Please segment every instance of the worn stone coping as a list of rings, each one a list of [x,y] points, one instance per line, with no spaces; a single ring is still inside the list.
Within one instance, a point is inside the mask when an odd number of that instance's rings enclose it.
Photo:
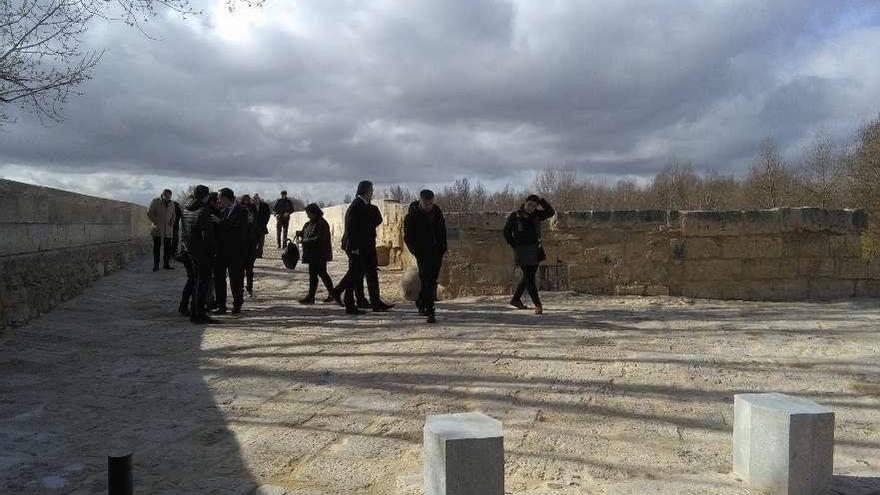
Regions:
[[[737,394],[735,398],[746,402],[754,407],[776,411],[783,412],[787,414],[825,414],[833,412],[831,408],[806,399],[779,393],[747,393],[745,394]]]
[[[479,412],[437,415],[427,416],[424,431],[446,440],[494,438],[503,436],[502,423],[499,421]]]

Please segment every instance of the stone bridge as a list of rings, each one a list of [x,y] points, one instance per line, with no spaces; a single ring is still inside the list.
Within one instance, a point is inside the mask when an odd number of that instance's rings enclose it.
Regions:
[[[849,298],[823,303],[703,300],[685,296],[548,293],[543,317],[508,309],[505,296],[460,296],[438,304],[439,325],[429,326],[404,301],[391,313],[351,318],[333,305],[300,306],[295,302],[305,291],[306,271],[284,269],[274,249],[258,262],[255,297],[247,299],[242,315],[225,317],[220,325],[196,326],[175,314],[183,270],[152,272],[137,235],[131,234],[131,250],[103,269],[67,299],[52,302],[52,311],[0,331],[0,494],[106,493],[106,455],[125,450],[133,452],[136,492],[159,494],[421,494],[421,431],[426,415],[481,410],[504,424],[507,492],[517,495],[576,494],[749,494],[748,488],[732,473],[733,394],[744,392],[783,392],[831,406],[836,415],[833,493],[852,495],[880,493],[880,332],[880,309],[874,299]],[[380,274],[389,301],[397,300],[400,268],[390,261]],[[19,265],[42,259],[40,252],[15,255]],[[336,280],[344,263],[335,260],[330,268]],[[67,283],[60,279],[45,281],[45,288]]]

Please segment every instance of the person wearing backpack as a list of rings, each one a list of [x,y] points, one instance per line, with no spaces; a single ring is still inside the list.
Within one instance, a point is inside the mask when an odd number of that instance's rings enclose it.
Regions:
[[[535,195],[529,195],[519,209],[511,213],[507,219],[503,232],[505,241],[514,249],[515,264],[521,268],[522,278],[515,290],[510,304],[519,309],[527,309],[522,300],[523,292],[528,291],[535,306],[535,314],[543,314],[543,309],[538,292],[536,276],[539,265],[546,257],[541,241],[541,222],[554,216],[555,212],[553,208],[546,200]]]

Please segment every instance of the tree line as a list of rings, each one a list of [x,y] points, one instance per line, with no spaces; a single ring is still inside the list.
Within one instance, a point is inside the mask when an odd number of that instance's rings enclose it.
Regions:
[[[880,211],[880,117],[860,128],[850,143],[843,145],[836,143],[827,133],[819,133],[804,154],[794,161],[785,160],[772,139],[764,139],[745,176],[713,172],[700,174],[692,163],[673,161],[662,169],[649,181],[622,180],[612,183],[580,179],[574,170],[565,168],[550,168],[537,172],[529,190],[520,190],[509,185],[499,191],[488,191],[483,184],[462,178],[444,187],[437,195],[437,203],[447,211],[508,211],[516,208],[527,193],[535,193],[546,198],[560,210],[622,210],[645,209],[676,210],[743,210],[806,206],[825,208],[862,208],[872,211]],[[384,198],[405,202],[414,200],[416,192],[400,186],[394,186],[384,191]]]

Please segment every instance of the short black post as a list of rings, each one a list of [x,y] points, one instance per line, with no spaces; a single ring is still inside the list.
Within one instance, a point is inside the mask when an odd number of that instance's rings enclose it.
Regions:
[[[120,456],[108,456],[108,479],[109,495],[133,495],[132,453]]]

